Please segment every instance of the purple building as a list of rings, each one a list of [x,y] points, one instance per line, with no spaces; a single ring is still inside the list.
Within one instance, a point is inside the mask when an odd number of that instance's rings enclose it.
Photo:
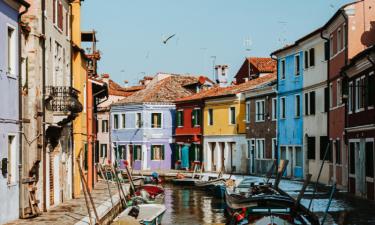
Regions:
[[[19,183],[20,147],[19,142],[20,138],[19,95],[19,84],[20,80],[19,69],[19,31],[18,18],[21,5],[29,7],[28,2],[11,0],[7,1],[0,0],[0,5],[0,79],[0,101],[1,105],[0,110],[0,167],[1,171],[0,176],[0,208],[0,224],[3,224],[19,217]]]
[[[112,105],[110,118],[111,132],[112,154],[121,167],[125,159],[135,170],[148,170],[171,169],[173,143],[173,138],[175,130],[175,105],[173,102],[178,98],[189,96],[199,90],[205,84],[201,84],[198,77],[168,74],[158,74],[153,79],[144,89]]]

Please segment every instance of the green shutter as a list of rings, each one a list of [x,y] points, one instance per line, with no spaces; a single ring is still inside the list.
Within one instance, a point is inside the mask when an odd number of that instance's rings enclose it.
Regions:
[[[177,114],[177,126],[181,126],[181,111],[178,111]]]
[[[161,128],[161,117],[162,119],[161,113],[156,114],[158,115],[158,117],[157,128]]]
[[[181,126],[184,126],[184,112],[182,111],[179,112],[181,113],[180,118]]]
[[[137,158],[136,155],[137,157],[137,150],[135,145],[133,145],[133,154],[132,152],[133,156],[133,157],[134,162]]]
[[[164,150],[165,152],[165,147],[166,146],[162,145],[161,152],[161,159],[164,160],[165,159],[165,155]]]
[[[201,125],[201,110],[199,109],[197,109],[197,125]]]
[[[151,160],[154,160],[154,155],[153,146],[152,144],[150,149],[151,151]]]

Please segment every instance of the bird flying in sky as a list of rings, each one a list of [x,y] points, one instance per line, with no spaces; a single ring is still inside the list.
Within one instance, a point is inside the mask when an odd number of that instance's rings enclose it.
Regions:
[[[163,44],[167,44],[168,41],[176,35],[177,34],[174,34],[170,36],[164,40],[163,39]]]

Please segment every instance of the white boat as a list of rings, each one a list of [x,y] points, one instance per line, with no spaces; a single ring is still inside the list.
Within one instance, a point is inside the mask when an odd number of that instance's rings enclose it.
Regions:
[[[131,211],[133,207],[139,207],[139,213],[137,217],[136,218],[139,223],[145,225],[160,225],[162,220],[162,218],[166,210],[166,209],[165,205],[157,204],[143,204],[145,205],[131,206],[129,207],[124,210],[114,221],[120,221],[125,218],[129,216],[129,212]]]

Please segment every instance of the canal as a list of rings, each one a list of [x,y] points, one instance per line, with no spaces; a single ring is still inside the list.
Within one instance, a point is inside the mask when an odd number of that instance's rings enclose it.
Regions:
[[[167,210],[163,218],[163,225],[183,225],[187,224],[192,225],[204,224],[204,225],[221,223],[225,223],[225,215],[224,217],[225,204],[223,200],[215,198],[206,191],[189,187],[176,186],[171,184],[164,185],[166,197],[165,195],[165,203]]]
[[[207,191],[190,187],[183,187],[168,183],[163,185],[165,189],[165,203],[167,210],[163,218],[163,225],[170,225],[174,224],[183,225],[197,225],[222,224],[226,222],[225,212],[225,204],[224,200],[218,199],[213,196]],[[346,193],[341,192],[336,194],[333,200],[327,216],[326,224],[338,224],[339,218],[346,211],[346,224],[375,224],[375,206],[374,202],[350,196]],[[312,206],[313,211],[322,219],[328,202],[328,193],[318,192]],[[296,196],[301,187],[301,182],[286,181],[282,181],[280,185],[286,191],[293,196]],[[312,189],[310,186],[305,193],[305,198],[301,201],[306,207],[309,203]]]

